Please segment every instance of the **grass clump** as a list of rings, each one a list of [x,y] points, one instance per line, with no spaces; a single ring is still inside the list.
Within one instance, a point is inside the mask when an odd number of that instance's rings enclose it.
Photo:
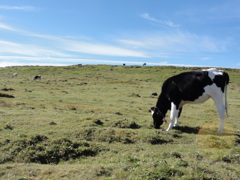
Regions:
[[[137,129],[138,129],[142,126],[138,125],[135,121],[130,121],[126,119],[122,120],[120,120],[112,123],[112,127],[124,128]]]
[[[164,160],[156,162],[155,162],[151,169],[149,167],[145,172],[143,168],[141,172],[138,176],[139,179],[178,179],[182,177],[183,177],[184,173],[178,166],[171,166],[170,163]]]
[[[236,163],[240,165],[240,147],[234,149],[229,153],[230,154],[226,156],[221,159],[223,161],[227,163]]]
[[[149,143],[153,145],[157,145],[166,144],[174,142],[173,138],[171,137],[172,136],[166,133],[162,133],[159,131],[155,131],[154,133],[146,135],[143,139],[143,142],[145,142]]]
[[[61,161],[67,161],[71,159],[74,159],[82,157],[92,156],[96,155],[104,149],[96,145],[85,142],[73,142],[69,139],[65,138],[60,139],[51,141],[48,137],[40,135],[36,135],[29,138],[25,138],[11,142],[9,140],[2,143],[4,147],[2,153],[3,155],[0,161],[0,163],[9,162],[9,161],[14,162],[29,163],[52,164],[57,164]]]
[[[113,169],[110,167],[100,167],[96,169],[95,168],[95,173],[97,177],[110,177],[112,173]]]
[[[82,129],[78,135],[75,137],[88,141],[103,142],[112,143],[116,143],[131,144],[136,142],[137,141],[136,137],[136,133],[132,131],[115,129],[103,128],[104,129],[92,128],[84,128],[86,129]]]

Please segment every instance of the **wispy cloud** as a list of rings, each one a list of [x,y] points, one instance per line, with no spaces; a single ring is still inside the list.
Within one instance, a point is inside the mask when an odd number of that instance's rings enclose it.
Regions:
[[[8,41],[0,41],[0,52],[3,54],[13,54],[17,55],[17,54],[21,55],[30,56],[38,56],[42,57],[43,56],[47,57],[51,56],[64,57],[70,56],[66,54],[55,50],[47,49],[49,48],[44,48],[40,46],[28,44],[10,42]]]
[[[201,60],[205,61],[210,60],[210,57],[200,57],[200,61]]]
[[[230,42],[227,40],[221,40],[215,39],[211,37],[198,35],[187,32],[175,31],[173,32],[158,33],[152,34],[147,34],[141,37],[134,37],[131,39],[120,39],[119,42],[124,44],[128,46],[133,46],[151,53],[151,55],[149,56],[168,54],[170,56],[175,53],[183,52],[183,53],[206,52],[220,52],[225,51],[227,46]]]
[[[15,56],[0,56],[0,67],[13,66],[23,66],[31,64],[31,65],[50,66],[63,66],[75,64],[107,64],[122,65],[123,63],[127,65],[141,65],[147,61],[138,61],[120,60],[116,60],[96,59],[91,59],[71,58],[53,58],[35,57]],[[188,67],[195,66],[197,65],[183,64],[175,64],[167,62],[168,61],[150,62],[148,60],[147,65],[169,66],[181,66]],[[196,66],[200,67],[203,65],[198,65]]]
[[[51,35],[47,35],[34,33],[17,29],[5,24],[0,23],[0,29],[8,30],[18,34],[24,37],[35,37],[36,39],[34,40],[36,45],[30,44],[31,42],[27,43],[29,44],[11,42],[9,41],[0,41],[0,52],[3,53],[24,54],[27,56],[40,56],[44,55],[49,56],[62,57],[71,56],[72,52],[78,53],[82,53],[96,55],[112,56],[129,57],[148,57],[144,52],[131,49],[122,46],[122,47],[118,44],[114,44],[114,42],[107,44],[97,42],[90,39],[84,38],[63,37]],[[45,41],[45,44],[48,44],[48,47],[42,47],[41,45],[37,45],[37,41]]]
[[[85,42],[79,41],[75,41],[63,39],[61,41],[63,42],[61,48],[62,48],[68,51],[78,52],[83,53],[99,55],[115,56],[130,57],[147,57],[147,56],[144,52],[133,50],[127,49],[123,47],[120,47],[116,45],[107,44],[97,43]]]
[[[31,11],[35,10],[35,8],[31,6],[0,6],[0,9],[11,10],[18,10]]]
[[[106,44],[97,42],[90,38],[89,39],[85,38],[84,39],[64,37],[50,35],[38,34],[26,31],[18,30],[5,24],[0,24],[0,28],[9,30],[27,37],[36,37],[34,46],[31,42],[25,43],[17,43],[9,41],[0,41],[0,53],[5,54],[9,53],[12,54],[46,58],[44,57],[70,58],[75,56],[79,56],[83,54],[116,57],[150,58],[160,58],[169,59],[177,56],[181,53],[210,52],[220,52],[225,50],[228,42],[221,42],[208,36],[200,36],[186,32],[182,32],[179,30],[172,32],[150,34],[146,34],[141,36],[131,35],[131,38],[124,38],[116,40],[112,40],[112,43]],[[40,42],[44,41],[48,46],[42,46]]]
[[[141,17],[145,19],[150,21],[155,22],[157,23],[165,26],[174,28],[175,27],[179,27],[179,25],[172,22],[173,21],[168,20],[162,21],[164,20],[160,20],[156,18],[151,16],[147,13],[144,13],[140,15]]]
[[[35,37],[49,41],[54,44],[59,49],[69,52],[74,52],[90,54],[97,55],[113,56],[130,57],[148,57],[148,55],[142,51],[132,50],[128,48],[119,46],[119,45],[112,43],[108,44],[100,43],[95,41],[90,38],[84,37],[71,37],[65,36],[67,37],[62,37],[51,35],[47,35],[39,34],[28,32],[21,32],[28,36],[32,36]]]
[[[0,23],[0,29],[12,31],[16,30],[10,26],[3,23]]]

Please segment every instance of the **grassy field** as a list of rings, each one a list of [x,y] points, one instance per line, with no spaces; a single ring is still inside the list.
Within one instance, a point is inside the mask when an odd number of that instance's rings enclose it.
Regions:
[[[183,109],[179,127],[167,132],[153,128],[151,114],[147,111],[156,104],[157,97],[150,95],[154,92],[160,93],[162,83],[166,78],[184,71],[194,70],[199,68],[167,67],[115,66],[98,65],[92,66],[40,67],[36,66],[0,68],[0,116],[0,179],[44,180],[51,179],[152,179],[240,179],[240,125],[239,121],[240,99],[240,69],[224,69],[230,74],[230,81],[228,94],[229,114],[225,122],[225,129],[222,135],[217,134],[219,121],[216,109],[212,99],[201,105],[186,105]],[[42,74],[42,80],[33,82],[33,76]],[[20,75],[16,78],[11,78],[16,71]],[[167,124],[162,127],[167,129]]]

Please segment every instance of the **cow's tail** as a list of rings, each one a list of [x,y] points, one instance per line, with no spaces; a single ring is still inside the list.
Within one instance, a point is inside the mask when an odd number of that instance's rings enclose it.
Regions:
[[[228,104],[227,95],[228,85],[226,82],[224,90],[225,96],[225,110],[227,117],[228,115]]]
[[[228,115],[228,103],[227,98],[228,100],[227,96],[228,86],[230,80],[229,77],[228,73],[224,72],[223,74],[225,81],[224,94],[225,92],[225,110],[227,117]]]

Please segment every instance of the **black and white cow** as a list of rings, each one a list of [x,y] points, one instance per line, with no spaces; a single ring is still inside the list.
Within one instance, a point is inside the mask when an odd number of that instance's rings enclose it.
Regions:
[[[16,78],[18,75],[18,73],[14,73],[12,76],[12,78]]]
[[[229,82],[229,77],[227,73],[222,70],[213,68],[209,69],[182,73],[169,78],[163,83],[161,94],[159,96],[156,106],[151,108],[151,111],[154,123],[154,128],[159,129],[163,122],[166,122],[165,117],[168,110],[171,110],[170,117],[170,122],[168,127],[166,131],[168,131],[174,126],[178,126],[178,118],[180,117],[183,105],[190,103],[196,104],[204,102],[210,98],[212,98],[215,103],[220,119],[220,123],[218,133],[222,133],[224,128],[224,112],[227,111],[227,86]],[[224,101],[224,93],[225,95],[225,104]]]
[[[37,76],[34,76],[33,80],[41,80],[41,76],[39,75],[35,75]]]

